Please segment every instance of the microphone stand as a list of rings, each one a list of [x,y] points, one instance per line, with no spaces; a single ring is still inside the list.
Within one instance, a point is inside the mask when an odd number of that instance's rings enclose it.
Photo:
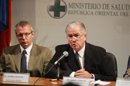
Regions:
[[[61,79],[60,78],[60,63],[58,63],[57,66],[57,80]]]
[[[49,81],[55,82],[55,80],[57,84],[58,83],[59,83],[60,77],[60,63],[57,63],[55,64],[50,68],[46,74],[55,66],[57,67],[57,72],[56,79],[52,79]],[[57,82],[57,81],[58,81],[58,82]]]

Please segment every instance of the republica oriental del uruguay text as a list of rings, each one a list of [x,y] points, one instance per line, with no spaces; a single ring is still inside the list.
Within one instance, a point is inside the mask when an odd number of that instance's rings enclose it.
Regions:
[[[68,3],[67,7],[68,9],[68,14],[71,15],[90,15],[105,16],[129,16],[130,6],[130,4],[118,4],[114,3],[110,4],[106,3]]]

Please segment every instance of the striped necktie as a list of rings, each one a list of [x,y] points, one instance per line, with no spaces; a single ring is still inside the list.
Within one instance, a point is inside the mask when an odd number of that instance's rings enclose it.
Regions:
[[[27,72],[26,59],[26,55],[24,54],[27,54],[26,50],[23,50],[22,54],[21,55],[21,68],[20,72],[22,73],[26,73]]]
[[[79,60],[79,55],[77,51],[75,54],[76,62],[76,64],[79,70],[81,67],[82,69],[81,64]]]

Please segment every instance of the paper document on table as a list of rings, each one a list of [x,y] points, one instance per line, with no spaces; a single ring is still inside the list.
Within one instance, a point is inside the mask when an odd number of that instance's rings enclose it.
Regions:
[[[121,78],[117,78],[116,82],[116,86],[130,86],[130,79]]]
[[[94,79],[90,79],[78,77],[63,77],[63,85],[68,83],[72,83],[80,86],[93,86],[95,85],[91,82],[94,82]]]
[[[105,85],[107,85],[111,83],[111,82],[98,80],[94,82],[94,84]]]

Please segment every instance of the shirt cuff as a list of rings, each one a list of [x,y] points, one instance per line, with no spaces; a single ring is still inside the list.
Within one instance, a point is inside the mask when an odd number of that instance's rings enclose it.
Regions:
[[[91,78],[95,80],[95,75],[93,73]]]
[[[76,72],[73,72],[68,76],[73,77],[74,77],[75,73]]]

